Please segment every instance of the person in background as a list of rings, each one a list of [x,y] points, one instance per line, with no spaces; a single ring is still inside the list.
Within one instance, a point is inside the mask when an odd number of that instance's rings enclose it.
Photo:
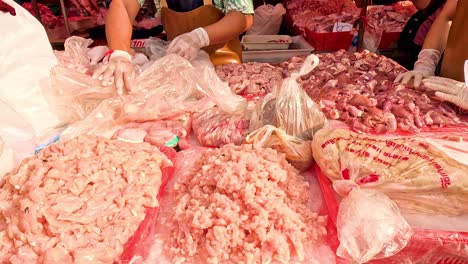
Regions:
[[[413,3],[418,10],[407,22],[400,36],[398,44],[398,49],[409,55],[409,59],[404,62],[403,65],[406,69],[413,70],[413,65],[417,59],[417,55],[421,50],[426,36],[435,20],[441,12],[445,4],[446,0],[412,0]]]
[[[408,84],[410,80],[414,79],[413,84],[415,87],[419,87],[423,78],[434,76],[442,54],[444,51],[447,43],[452,21],[455,15],[458,0],[448,0],[432,25],[424,41],[421,52],[419,52],[417,61],[415,62],[413,70],[400,74],[395,80],[395,82],[400,82],[403,84]]]
[[[432,77],[425,79],[422,81],[425,87],[436,92],[435,96],[441,100],[450,102],[456,105],[465,110],[468,110],[468,59],[464,64],[465,74],[465,83],[454,80],[446,78],[438,77]]]
[[[252,0],[203,0],[155,0],[156,8],[161,15],[161,21],[169,40],[172,40],[167,50],[167,54],[177,54],[189,60],[195,59],[202,48],[210,54],[210,58],[214,65],[233,63],[241,63],[242,48],[239,39],[239,35],[249,30],[253,23],[253,16],[254,12]],[[130,43],[133,23],[138,12],[145,0],[113,0],[106,15],[106,35],[110,51],[103,65],[94,72],[93,77],[102,79],[104,85],[109,85],[112,79],[115,83],[118,93],[122,94],[125,90],[131,90],[131,81],[135,73],[130,52]]]

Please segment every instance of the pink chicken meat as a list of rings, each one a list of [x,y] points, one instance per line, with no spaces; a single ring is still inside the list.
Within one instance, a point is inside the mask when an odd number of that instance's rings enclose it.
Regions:
[[[320,216],[311,210],[307,203],[311,201],[309,183],[287,162],[284,156],[272,149],[257,149],[250,145],[236,146],[231,144],[220,148],[207,150],[195,157],[190,153],[188,160],[181,161],[186,165],[175,177],[172,184],[168,184],[167,199],[161,201],[161,218],[159,232],[152,250],[162,254],[144,263],[310,263],[311,257],[310,246],[320,242],[326,234],[326,216]]]
[[[112,263],[118,259],[122,253],[126,242],[134,233],[145,216],[145,209],[158,206],[157,197],[161,183],[161,168],[172,164],[157,148],[145,143],[135,144],[91,136],[81,136],[72,140],[51,145],[36,156],[26,159],[16,172],[7,175],[1,183],[0,196],[0,263],[63,263]]]

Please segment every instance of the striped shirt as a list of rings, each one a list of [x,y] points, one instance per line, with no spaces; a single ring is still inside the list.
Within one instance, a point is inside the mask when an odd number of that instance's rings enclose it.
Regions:
[[[254,14],[254,8],[253,1],[251,0],[213,0],[213,4],[225,14],[231,11],[236,11],[240,12],[244,14]],[[160,0],[154,0],[155,5],[157,14],[158,16],[160,13],[161,7]],[[144,6],[145,0],[137,0],[140,6]]]

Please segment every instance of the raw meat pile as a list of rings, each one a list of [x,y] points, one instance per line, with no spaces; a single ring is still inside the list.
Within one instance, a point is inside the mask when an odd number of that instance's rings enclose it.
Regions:
[[[295,15],[298,14],[303,14],[307,13],[310,16],[317,16],[326,15],[344,12],[355,9],[356,7],[353,1],[348,0],[332,1],[310,0],[290,0],[286,2],[286,6],[289,14]]]
[[[413,4],[409,1],[404,1],[388,6],[382,6],[378,5],[374,6],[370,6],[367,13],[367,17],[369,24],[384,32],[401,32],[409,19],[417,10]],[[308,28],[310,31],[323,33],[326,32],[332,32],[335,23],[339,22],[353,24],[360,17],[360,10],[356,8],[340,12],[336,12],[328,14],[315,14],[314,11],[307,10],[307,9],[290,13],[294,24],[300,28]]]
[[[247,113],[232,114],[224,112],[219,107],[214,107],[202,112],[193,114],[192,126],[194,135],[203,146],[212,147],[219,147],[231,143],[238,145],[242,143],[248,132],[250,121],[250,115]]]
[[[370,24],[378,28],[384,32],[401,32],[409,19],[417,10],[413,4],[409,0],[389,6],[371,6],[369,7],[367,16]]]
[[[50,8],[39,3],[37,4],[41,18],[41,20],[42,24],[46,26],[47,28],[51,29],[55,28],[55,26],[59,25],[60,21],[58,17],[57,17],[51,12]],[[23,2],[22,7],[29,11],[34,17],[35,13],[31,3],[24,3]]]
[[[453,109],[437,100],[430,98],[431,93],[422,89],[410,88],[400,84],[393,83],[394,78],[405,69],[392,60],[368,51],[357,53],[352,53],[343,50],[333,53],[319,54],[320,64],[313,71],[311,75],[302,79],[303,88],[319,105],[329,119],[344,121],[357,131],[381,133],[394,132],[398,129],[410,132],[418,132],[424,128],[435,128],[454,125],[462,123]],[[300,67],[301,58],[296,57],[287,62],[280,64],[287,72]]]
[[[271,92],[275,86],[280,85],[282,80],[282,70],[267,63],[248,62],[250,63],[238,64],[230,64],[218,66],[216,68],[216,72],[222,81],[228,82],[232,90],[237,94],[243,95],[260,94],[265,94]]]
[[[16,172],[6,176],[1,184],[0,195],[0,263],[111,263],[117,260],[123,251],[123,246],[136,230],[139,224],[145,217],[146,208],[158,206],[157,196],[161,182],[161,167],[165,167],[171,163],[157,148],[145,143],[134,144],[90,136],[81,136],[75,139],[49,146],[38,155],[25,160]]]
[[[219,149],[210,149],[203,153],[190,169],[178,178],[168,196],[173,200],[167,211],[167,219],[163,219],[165,233],[162,236],[164,250],[173,263],[310,263],[313,257],[308,249],[326,236],[325,222],[327,218],[312,212],[308,205],[311,200],[309,183],[285,160],[284,156],[271,149],[256,149],[249,145],[236,146],[227,145]],[[166,212],[163,202],[162,211]]]

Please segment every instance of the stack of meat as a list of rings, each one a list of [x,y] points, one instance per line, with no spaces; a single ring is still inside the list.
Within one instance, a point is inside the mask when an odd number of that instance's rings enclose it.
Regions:
[[[60,24],[60,22],[59,18],[54,15],[51,11],[49,7],[43,5],[38,3],[37,5],[39,10],[40,16],[41,21],[44,26],[50,29],[52,29],[56,26]],[[25,3],[21,6],[27,10],[34,16],[36,15],[33,8],[31,3]]]
[[[327,218],[312,211],[313,200],[311,186],[279,153],[272,149],[254,148],[250,145],[235,146],[227,145],[219,149],[206,150],[203,154],[187,153],[180,163],[186,165],[182,168],[176,167],[179,173],[175,175],[174,184],[167,187],[166,198],[161,201],[162,219],[158,222],[161,224],[153,249],[150,263],[322,263],[313,252],[313,247],[323,239],[326,234],[325,223]]]
[[[314,11],[306,10],[297,10],[290,12],[294,25],[302,29],[307,28],[311,31],[316,32],[332,32],[334,26],[337,22],[353,24],[359,18],[360,10],[356,8],[348,8],[340,12],[327,13],[318,14]],[[384,32],[401,32],[409,18],[417,11],[414,5],[409,1],[403,1],[390,6],[370,6],[368,12],[368,18],[369,24]]]
[[[158,206],[157,196],[162,182],[162,169],[171,163],[157,148],[146,143],[134,144],[90,136],[81,136],[75,139],[53,145],[45,149],[37,156],[26,159],[16,171],[6,176],[0,185],[0,263],[114,263],[124,251],[124,244],[133,236],[139,224],[145,217],[146,208]]]
[[[302,84],[309,96],[317,102],[329,119],[345,121],[356,131],[381,133],[394,132],[398,129],[409,132],[418,132],[422,129],[456,125],[462,123],[452,108],[445,104],[432,98],[432,94],[423,88],[419,89],[410,88],[393,82],[397,75],[405,71],[401,66],[386,57],[365,51],[358,53],[350,53],[343,50],[337,52],[319,55],[321,64],[309,75],[302,79]],[[303,59],[297,57],[281,64],[286,73],[299,67]]]
[[[344,12],[348,12],[348,11],[356,8],[355,4],[350,0],[331,1],[311,0],[289,0],[285,2],[289,14],[294,15],[300,15],[302,16],[306,14],[313,16],[317,16],[326,15]]]

